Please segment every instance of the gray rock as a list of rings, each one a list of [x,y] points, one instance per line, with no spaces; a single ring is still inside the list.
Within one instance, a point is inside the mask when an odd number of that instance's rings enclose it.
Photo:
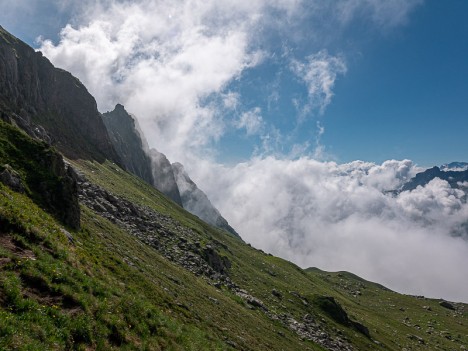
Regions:
[[[0,181],[4,184],[9,187],[13,190],[17,192],[24,193],[25,189],[20,176],[9,164],[3,166],[4,170],[0,172]]]
[[[137,120],[126,111],[123,105],[117,104],[113,111],[107,112],[102,115],[103,121],[107,129],[111,141],[114,147],[121,159],[123,167],[129,172],[139,177],[148,183],[153,185],[153,177],[150,158],[145,151],[147,147],[146,142],[139,130]]]
[[[161,153],[155,149],[151,149],[149,153],[151,161],[152,175],[154,179],[153,185],[160,191],[171,199],[178,204],[183,207],[181,197],[178,186],[176,181],[171,163],[169,161],[163,153]]]
[[[444,300],[440,301],[439,304],[440,306],[451,310],[455,310],[455,309],[454,305]]]
[[[227,221],[213,205],[204,192],[198,188],[198,187],[191,179],[184,169],[183,165],[179,163],[173,163],[172,166],[176,182],[178,186],[181,197],[183,208],[190,212],[209,224],[221,229],[225,230],[238,238],[240,238],[239,234],[231,227]]]

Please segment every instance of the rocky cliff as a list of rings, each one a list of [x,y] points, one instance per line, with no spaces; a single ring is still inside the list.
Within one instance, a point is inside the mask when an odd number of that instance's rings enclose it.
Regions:
[[[193,182],[185,171],[183,165],[179,163],[173,163],[172,166],[174,174],[180,193],[183,206],[186,210],[197,216],[206,222],[214,226],[225,230],[237,237],[240,235],[231,227],[227,221],[213,205],[204,192],[200,190],[194,182]]]
[[[68,72],[54,67],[40,52],[36,52],[30,47],[0,27],[0,110],[2,119],[12,121],[32,136],[39,137],[53,144],[67,157],[74,159],[93,159],[101,162],[108,158],[119,163],[119,159],[110,141],[95,100],[80,81]]]
[[[149,152],[151,160],[151,164],[153,172],[154,184],[155,187],[170,198],[175,202],[186,209],[190,212],[190,210],[184,207],[181,198],[179,189],[175,179],[171,163],[169,161],[165,155],[161,153],[154,149],[151,149]]]
[[[0,120],[0,182],[17,192],[24,193],[28,195],[39,205],[53,215],[64,224],[76,230],[80,227],[80,209],[78,201],[78,188],[76,174],[72,168],[64,162],[62,155],[45,143],[30,138],[16,128]]]
[[[126,170],[136,175],[150,184],[153,184],[153,176],[151,166],[151,161],[144,149],[144,141],[138,130],[135,119],[125,110],[124,106],[117,104],[114,110],[103,114],[103,120],[109,134],[110,139],[114,147],[121,159],[122,164]]]

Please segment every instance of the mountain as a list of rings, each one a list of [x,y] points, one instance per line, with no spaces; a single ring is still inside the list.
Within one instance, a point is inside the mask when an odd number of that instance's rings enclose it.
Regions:
[[[462,171],[452,171],[448,170],[442,171],[439,167],[435,166],[436,167],[431,168],[419,173],[414,177],[404,184],[401,191],[410,191],[414,189],[419,186],[424,186],[428,184],[432,179],[439,178],[445,180],[450,184],[452,188],[460,188],[460,184],[464,182],[468,182],[468,170]]]
[[[468,170],[468,163],[464,162],[450,162],[452,163],[445,164],[440,167],[441,170],[444,171],[464,171]]]
[[[177,185],[179,189],[183,206],[186,210],[208,223],[214,226],[225,230],[237,237],[240,238],[239,234],[233,229],[212,204],[204,192],[200,190],[187,174],[182,164],[173,162],[172,167]]]
[[[151,165],[151,160],[145,152],[143,146],[143,141],[136,125],[136,121],[127,112],[122,105],[117,104],[113,111],[102,114],[103,121],[105,125],[112,143],[117,153],[120,157],[122,164],[126,170],[136,175],[150,184],[154,183]]]
[[[110,136],[111,141],[126,170],[146,181],[185,209],[213,226],[223,229],[240,238],[236,231],[232,228],[210,201],[204,192],[198,188],[185,171],[180,163],[172,165],[165,155],[155,149],[149,149],[147,142],[141,132],[136,119],[129,114],[122,105],[117,104],[114,110],[103,114],[103,120]]]
[[[119,158],[113,148],[95,101],[81,82],[68,72],[54,67],[40,52],[36,52],[27,45],[0,27],[0,101],[1,119],[10,120],[33,136],[38,136],[54,145],[67,157],[73,159],[92,159],[102,162],[106,159],[120,162]]]
[[[76,123],[64,123],[61,130],[53,133],[43,126],[35,125],[39,132],[33,137],[17,127],[17,114],[13,117],[14,102],[9,106],[1,105],[0,110],[6,117],[0,121],[0,350],[322,350],[463,350],[467,344],[468,305],[417,296],[402,295],[346,272],[330,273],[315,269],[304,270],[294,264],[256,249],[224,231],[210,225],[185,210],[144,180],[124,169],[112,159],[103,160],[104,153],[92,147],[81,149],[82,158],[62,157],[64,152],[37,138],[78,133]],[[197,189],[180,165],[175,165],[177,176],[193,194]],[[14,82],[4,82],[0,75],[1,84],[16,89]],[[49,114],[50,123],[65,116]],[[0,101],[7,101],[9,97],[0,90]],[[70,139],[67,146],[72,149],[75,139]],[[80,139],[77,148],[88,141]]]
[[[150,149],[149,153],[151,160],[151,164],[153,172],[154,182],[154,186],[160,191],[165,194],[170,198],[176,203],[183,207],[190,212],[191,212],[189,208],[184,207],[180,194],[179,188],[176,182],[172,167],[170,162],[164,154],[159,152],[155,149]]]

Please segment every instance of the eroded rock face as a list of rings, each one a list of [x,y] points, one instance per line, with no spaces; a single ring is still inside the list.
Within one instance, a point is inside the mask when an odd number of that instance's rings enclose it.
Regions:
[[[0,172],[0,182],[1,182],[12,189],[13,190],[17,192],[24,193],[25,189],[23,183],[19,174],[12,167],[7,164],[3,166],[4,170]]]
[[[154,186],[160,191],[182,207],[183,205],[180,194],[178,186],[176,182],[171,163],[169,161],[165,155],[161,153],[154,149],[151,149],[150,152],[151,163],[153,172],[154,182]]]
[[[196,184],[193,182],[185,171],[183,166],[179,163],[173,163],[172,166],[174,174],[179,190],[184,209],[197,216],[204,221],[214,226],[225,230],[237,237],[240,238],[239,234],[231,227],[227,221],[213,205],[204,192],[198,188]]]
[[[137,121],[125,110],[124,106],[117,104],[114,110],[103,114],[103,121],[107,129],[111,141],[122,162],[122,164],[126,170],[144,180],[149,184],[153,184],[153,176],[151,166],[151,161],[145,150],[144,140],[137,126]]]
[[[54,67],[41,53],[36,51],[0,27],[0,111],[31,135],[38,134],[46,138],[66,156],[73,159],[93,159],[100,162],[109,159],[118,163],[119,159],[110,141],[95,100],[80,81],[68,72]],[[41,126],[48,131],[40,130]]]
[[[49,170],[54,177],[59,181],[52,182],[45,180],[39,183],[39,191],[44,202],[56,215],[60,221],[74,229],[80,229],[80,220],[81,214],[78,199],[78,186],[76,174],[74,170],[69,164],[65,163],[61,155],[54,152],[46,154],[42,161],[44,167]]]

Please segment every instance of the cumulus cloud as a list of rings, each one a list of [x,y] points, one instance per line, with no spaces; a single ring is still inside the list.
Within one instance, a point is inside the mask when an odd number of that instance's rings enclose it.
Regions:
[[[463,269],[468,263],[468,242],[461,236],[454,236],[461,231],[466,236],[466,224],[468,220],[468,207],[463,191],[452,189],[445,180],[435,179],[426,186],[394,195],[390,190],[397,189],[420,170],[410,161],[387,161],[380,165],[359,161],[343,164],[331,162],[321,162],[305,157],[294,161],[269,157],[256,159],[231,167],[208,167],[209,171],[197,174],[198,178],[205,179],[206,191],[214,203],[245,240],[262,249],[290,260],[304,267],[315,266],[329,270],[348,270],[403,292],[464,301],[468,301],[468,285]]]
[[[98,7],[94,9],[92,20],[87,24],[76,28],[69,25],[62,30],[60,43],[56,45],[51,41],[43,40],[41,49],[56,65],[69,69],[81,79],[96,98],[101,111],[109,109],[117,102],[121,102],[139,118],[144,130],[149,131],[148,140],[151,145],[169,153],[173,150],[188,150],[203,146],[216,139],[223,133],[224,121],[216,113],[220,107],[214,103],[203,103],[213,93],[221,93],[228,82],[240,75],[243,70],[260,62],[262,54],[260,50],[249,48],[248,30],[255,25],[261,2],[252,2],[253,13],[248,10],[246,2],[224,3],[232,12],[221,9],[216,1],[198,2],[186,1],[174,3],[143,0],[132,2],[111,2],[104,12]],[[290,6],[278,1],[277,5],[282,8]],[[221,21],[220,14],[230,17]],[[242,14],[243,22],[239,22]]]

